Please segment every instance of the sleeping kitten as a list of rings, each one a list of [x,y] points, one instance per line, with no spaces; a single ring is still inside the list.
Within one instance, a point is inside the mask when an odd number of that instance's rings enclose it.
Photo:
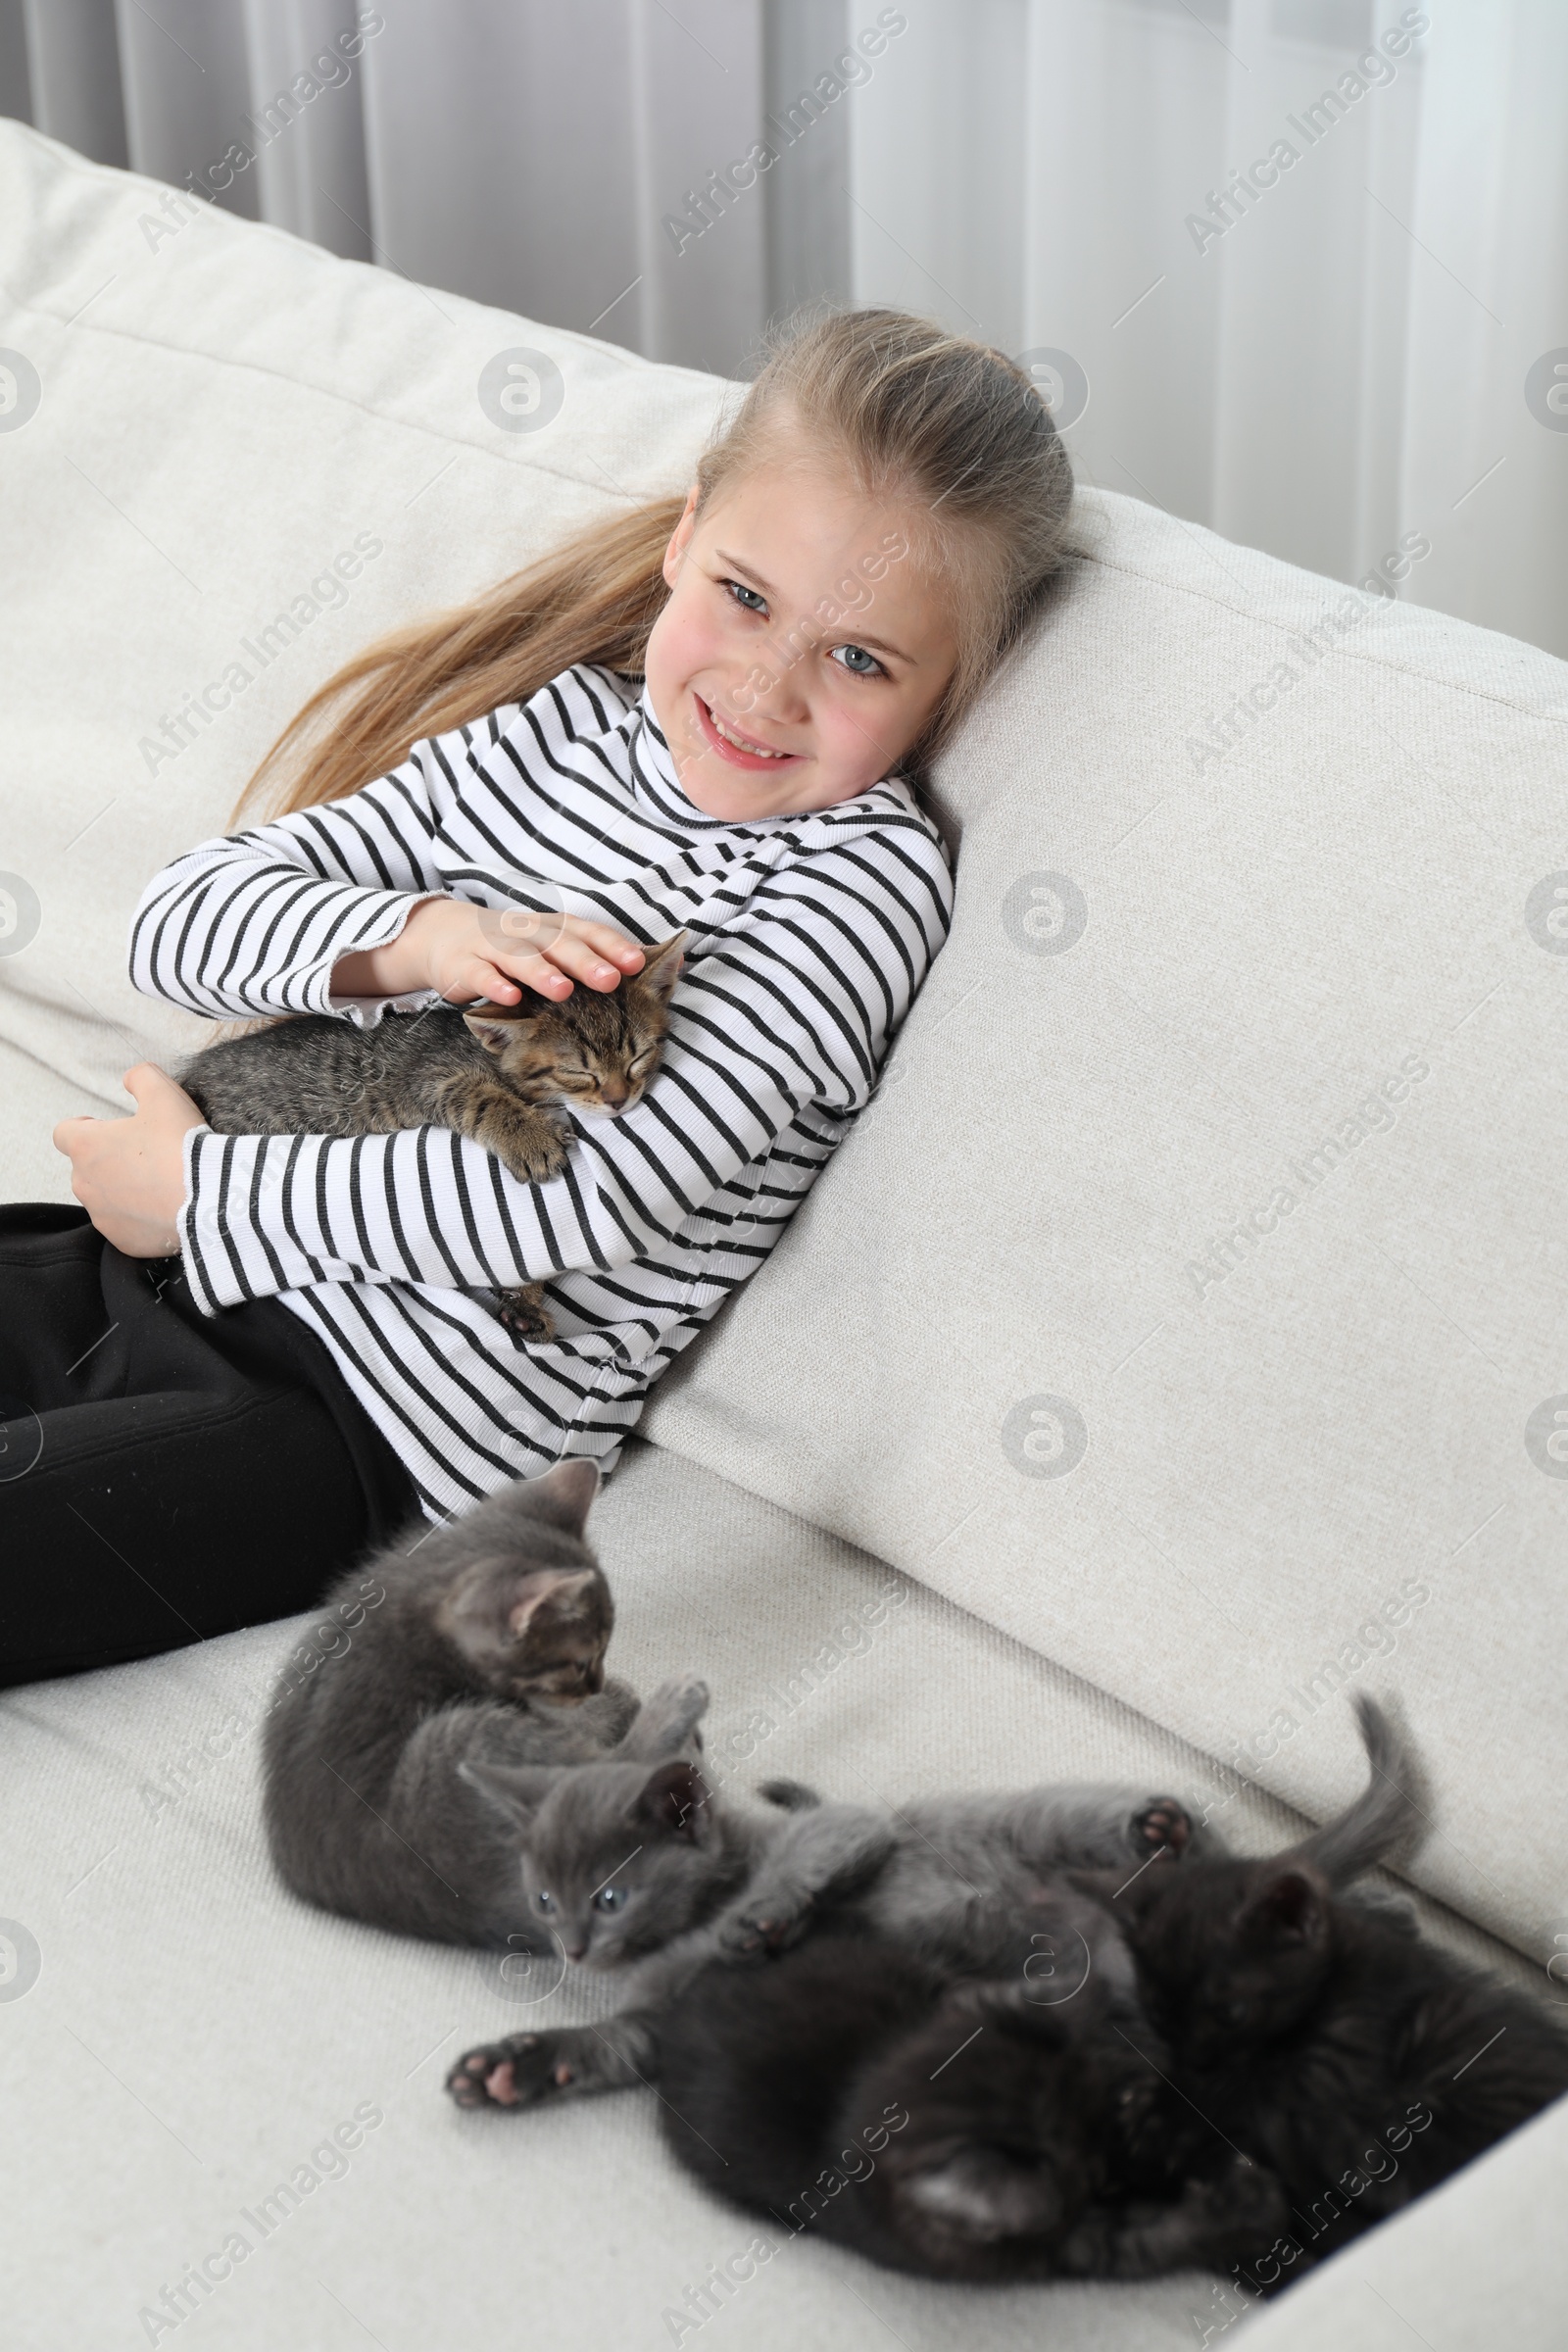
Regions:
[[[546,2096],[632,2086],[656,2066],[661,2018],[695,1974],[711,1960],[788,1939],[818,1907],[855,1906],[854,1917],[924,1936],[923,1950],[1029,1951],[1045,1966],[1044,1942],[1060,1951],[1063,1968],[1087,1968],[1092,1947],[1102,1972],[1119,1968],[1130,1993],[1133,1973],[1098,1903],[1052,1877],[1067,1864],[1117,1862],[1132,1871],[1160,1849],[1178,1854],[1199,1836],[1176,1801],[1119,1788],[1067,1788],[912,1804],[892,1826],[862,1806],[812,1804],[808,1791],[775,1783],[775,1792],[803,1810],[753,1816],[710,1794],[695,1763],[681,1759],[648,1775],[603,1764],[559,1777],[473,1763],[465,1771],[511,1819],[534,1918],[554,1928],[567,1956],[596,1969],[638,1965],[626,2006],[597,2026],[523,2034],[466,2053],[448,2078],[449,2091],[463,2105],[523,2106]]]
[[[1164,2054],[1130,1994],[1099,1975],[1056,2003],[1042,1981],[956,1984],[949,1973],[878,1939],[826,1932],[760,1977],[727,1966],[706,1969],[660,2026],[657,2079],[664,2137],[681,2163],[717,2194],[797,2233],[808,2229],[886,2266],[938,2278],[994,2280],[1069,2277],[1141,2278],[1183,2267],[1227,2268],[1255,2256],[1288,2222],[1283,2195],[1269,2174],[1227,2150],[1163,2079]]]
[[[229,1134],[308,1133],[335,1137],[396,1132],[428,1124],[444,1125],[493,1152],[519,1182],[544,1182],[561,1173],[573,1139],[571,1125],[554,1106],[616,1115],[638,1102],[661,1057],[687,933],[681,933],[649,950],[643,969],[607,994],[579,985],[560,1004],[525,988],[518,1004],[386,1014],[369,1030],[334,1014],[305,1014],[205,1048],[176,1076],[215,1132]],[[499,1293],[499,1317],[517,1339],[548,1340],[554,1329],[539,1284]]]
[[[362,1568],[350,1570],[327,1595],[328,1613],[280,1676],[265,1735],[265,1814],[272,1857],[283,1882],[309,1901],[390,1930],[452,1941],[549,1948],[530,1917],[518,1880],[517,1837],[460,1775],[472,1758],[548,1767],[547,1778],[606,1755],[661,1757],[677,1751],[690,1733],[683,1698],[666,1690],[642,1709],[626,1685],[605,1681],[603,1662],[614,1616],[609,1588],[582,1532],[600,1475],[591,1460],[572,1459],[537,1480],[510,1484],[434,1532],[416,1520]]]
[[[1217,1860],[1180,1873],[1152,1871],[1115,1900],[1152,2018],[1173,2050],[1175,2082],[1221,2132],[1280,2178],[1294,2213],[1292,2250],[1258,2285],[1278,2283],[1281,2262],[1305,2268],[1442,2180],[1568,2089],[1568,2036],[1541,2004],[1441,1951],[1407,1929],[1336,1894],[1336,1885],[1381,1856],[1405,1826],[1407,1770],[1377,1709],[1363,1698],[1357,1710],[1374,1770],[1366,1796],[1338,1823],[1284,1854],[1253,1861]]]

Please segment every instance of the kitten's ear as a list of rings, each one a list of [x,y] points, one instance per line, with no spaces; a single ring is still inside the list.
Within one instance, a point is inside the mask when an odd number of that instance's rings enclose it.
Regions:
[[[539,1570],[519,1579],[515,1596],[508,1611],[507,1621],[513,1639],[521,1639],[538,1610],[547,1602],[555,1602],[564,1612],[568,1612],[573,1602],[597,1581],[595,1570]]]
[[[1323,1887],[1315,1876],[1299,1869],[1286,1869],[1270,1877],[1250,1898],[1242,1914],[1241,1929],[1259,1931],[1270,1941],[1309,1945],[1319,1942],[1327,1932],[1327,1913]]]
[[[531,1013],[521,1018],[505,1018],[496,1010],[484,1011],[465,1011],[463,1018],[467,1029],[490,1054],[499,1057],[523,1033],[535,1016]]]
[[[540,1607],[552,1600],[564,1612],[598,1578],[594,1568],[517,1568],[508,1556],[489,1553],[461,1577],[436,1608],[433,1621],[474,1664],[487,1671],[514,1664],[513,1646],[521,1640]]]
[[[516,1826],[530,1831],[540,1806],[559,1777],[560,1767],[504,1766],[470,1759],[458,1764],[458,1772],[485,1800]]]
[[[643,1786],[635,1809],[638,1818],[649,1826],[694,1845],[706,1842],[710,1833],[710,1792],[698,1769],[686,1759],[676,1759],[660,1766]]]
[[[580,1537],[601,1482],[597,1462],[588,1457],[572,1457],[558,1463],[551,1471],[534,1480],[524,1482],[521,1497],[531,1516],[571,1535]]]
[[[646,952],[646,958],[642,971],[636,976],[640,985],[649,989],[666,1004],[683,964],[685,948],[690,935],[683,930],[660,945]]]

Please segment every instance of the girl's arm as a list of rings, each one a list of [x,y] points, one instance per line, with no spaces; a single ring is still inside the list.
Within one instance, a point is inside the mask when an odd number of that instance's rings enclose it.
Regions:
[[[443,738],[440,746],[417,744],[403,766],[343,801],[291,813],[246,831],[202,843],[153,877],[136,909],[129,938],[129,973],[136,988],[208,1015],[239,1017],[328,1010],[332,967],[345,955],[385,948],[398,938],[418,900],[448,887],[431,855],[435,833],[456,793],[434,757],[462,739]]]
[[[556,999],[569,995],[571,978],[602,988],[642,965],[642,952],[609,926],[556,915],[541,893],[547,933],[535,949],[519,938],[512,951],[493,923],[481,928],[477,908],[445,896],[450,883],[435,863],[431,844],[456,806],[462,777],[477,764],[466,733],[461,731],[416,744],[402,766],[342,801],[297,811],[244,832],[204,842],[157,874],[144,893],[130,926],[129,968],[134,986],[201,1013],[237,1016],[342,1010],[349,1000],[441,996],[458,1003],[483,996],[504,1004],[517,1002],[519,980]],[[488,749],[488,730],[474,744]]]
[[[439,1126],[355,1139],[220,1136],[200,1127],[184,1139],[186,1194],[178,1224],[193,1294],[206,1312],[257,1296],[320,1282],[407,1281],[452,1288],[508,1287],[580,1269],[605,1271],[654,1253],[796,1121],[819,1149],[867,1099],[887,1046],[948,927],[952,884],[939,847],[919,823],[886,821],[876,832],[844,834],[783,872],[751,903],[744,927],[699,947],[675,990],[664,1058],[641,1102],[615,1119],[571,1118],[575,1139],[564,1174],[543,1186],[519,1183],[484,1149]]]

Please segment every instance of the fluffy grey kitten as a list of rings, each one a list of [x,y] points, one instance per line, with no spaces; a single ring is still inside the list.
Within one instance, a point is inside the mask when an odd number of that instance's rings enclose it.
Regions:
[[[771,1784],[775,1809],[762,1816],[735,1810],[710,1793],[696,1763],[683,1755],[642,1774],[616,1762],[562,1776],[474,1761],[464,1770],[514,1825],[530,1917],[554,1930],[566,1956],[596,1969],[634,1968],[627,2006],[596,2027],[525,2034],[468,2052],[449,2074],[448,2089],[460,2105],[520,2106],[550,2095],[632,2086],[657,2067],[660,2020],[702,1967],[795,1939],[818,1906],[858,1920],[912,1949],[981,1970],[1021,1946],[1032,1979],[1095,1967],[1133,1990],[1132,1969],[1106,1909],[1060,1879],[1066,1867],[1139,1869],[1157,1852],[1223,1851],[1214,1833],[1200,1831],[1177,1800],[1123,1788],[1066,1787],[915,1802],[891,1822],[861,1806],[821,1804],[792,1784]],[[694,1726],[708,1694],[693,1684]]]
[[[282,1880],[306,1900],[387,1929],[450,1941],[550,1948],[522,1892],[516,1833],[462,1775],[465,1764],[534,1765],[551,1778],[610,1755],[634,1776],[690,1742],[693,1719],[687,1683],[665,1687],[642,1709],[628,1686],[605,1679],[603,1661],[614,1618],[610,1590],[582,1532],[600,1478],[594,1462],[573,1459],[535,1480],[511,1483],[434,1532],[419,1519],[328,1592],[326,1610],[280,1674],[265,1732],[265,1816],[271,1853]]]

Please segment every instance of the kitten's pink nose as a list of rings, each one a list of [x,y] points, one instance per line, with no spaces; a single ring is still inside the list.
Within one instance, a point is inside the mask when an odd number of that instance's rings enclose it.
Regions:
[[[619,1109],[629,1099],[630,1089],[623,1081],[607,1081],[601,1087],[601,1099],[605,1105],[612,1109]]]
[[[583,1959],[586,1949],[586,1943],[579,1943],[564,1945],[566,1957],[573,1962],[579,1962]]]

